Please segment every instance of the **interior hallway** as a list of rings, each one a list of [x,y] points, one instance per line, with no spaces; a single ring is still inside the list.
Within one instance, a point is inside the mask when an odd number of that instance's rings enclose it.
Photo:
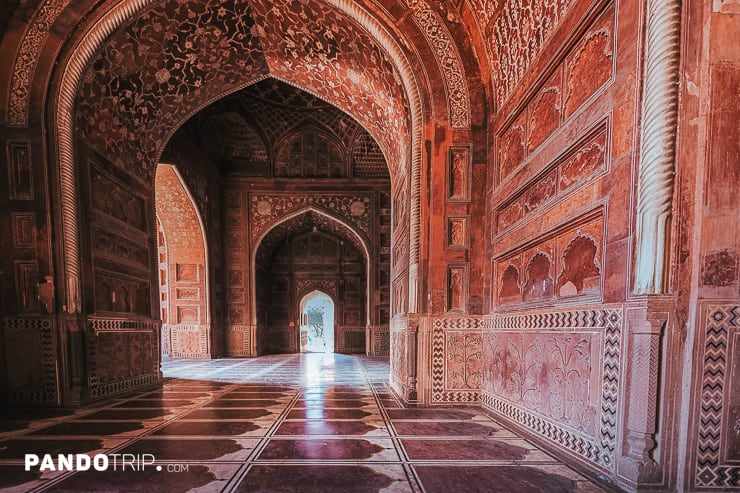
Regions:
[[[0,491],[223,492],[444,492],[586,492],[603,491],[594,484],[487,416],[473,409],[402,409],[387,388],[388,361],[336,354],[311,353],[267,356],[253,359],[179,360],[163,364],[166,379],[161,389],[144,390],[71,412],[35,410],[38,416],[20,415],[0,421]],[[153,454],[162,471],[150,466],[141,471],[71,472],[23,472],[24,453]],[[168,472],[172,468],[187,471]]]

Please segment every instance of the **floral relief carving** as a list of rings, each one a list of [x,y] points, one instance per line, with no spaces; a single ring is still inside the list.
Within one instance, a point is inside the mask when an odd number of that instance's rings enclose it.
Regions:
[[[483,342],[481,334],[471,334],[450,332],[446,334],[447,343],[446,360],[446,389],[480,389],[483,377]]]
[[[492,62],[496,103],[501,106],[535,59],[540,53],[541,49],[558,27],[562,19],[572,4],[574,0],[549,0],[530,2],[523,0],[501,0],[499,8],[494,10],[494,16],[488,37],[489,41],[488,47]]]
[[[524,406],[547,417],[591,436],[595,435],[597,428],[596,418],[599,393],[590,389],[592,380],[599,382],[593,371],[598,372],[598,357],[594,357],[595,336],[589,333],[530,334],[497,333],[486,335],[485,345],[492,356],[487,362],[485,372],[490,391],[513,403]]]
[[[51,27],[61,13],[69,4],[71,0],[44,0],[35,14],[29,28],[25,33],[18,52],[12,72],[12,77],[8,110],[8,123],[12,126],[24,126],[28,124],[28,108],[30,96],[30,87],[35,73],[37,61],[42,47],[49,35]]]
[[[106,153],[109,158],[125,170],[147,180],[151,178],[156,157],[172,129],[177,128],[190,112],[207,100],[236,88],[239,84],[265,76],[267,69],[256,38],[252,36],[253,21],[247,0],[232,0],[226,3],[167,0],[147,11],[113,37],[89,66],[83,77],[78,93],[76,127],[83,138]]]

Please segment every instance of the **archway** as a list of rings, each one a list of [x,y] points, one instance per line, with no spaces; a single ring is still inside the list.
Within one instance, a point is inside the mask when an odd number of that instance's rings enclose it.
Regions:
[[[157,166],[155,181],[155,206],[158,228],[158,252],[160,309],[162,318],[161,350],[163,358],[210,358],[212,344],[210,321],[208,249],[201,215],[186,184],[174,165],[162,163]]]
[[[335,303],[328,294],[315,290],[303,296],[300,302],[300,352],[334,353],[335,348],[334,319]]]
[[[372,331],[377,323],[378,303],[370,294],[379,290],[378,286],[387,281],[386,277],[376,277],[368,267],[373,265],[374,257],[368,249],[365,239],[346,222],[325,211],[310,208],[284,218],[271,226],[260,239],[254,251],[252,287],[257,349],[258,354],[302,352],[306,343],[301,337],[301,330],[307,330],[304,303],[309,295],[321,292],[333,300],[335,336],[331,343],[327,340],[327,351],[361,354],[366,352],[367,331]]]

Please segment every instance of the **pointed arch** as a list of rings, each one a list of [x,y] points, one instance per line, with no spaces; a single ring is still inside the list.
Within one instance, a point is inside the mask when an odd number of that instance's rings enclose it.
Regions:
[[[276,227],[302,215],[312,212],[327,218],[338,224],[349,232],[359,243],[362,249],[366,266],[366,296],[369,298],[372,288],[372,283],[373,279],[371,266],[372,264],[371,250],[369,241],[361,231],[349,222],[331,212],[315,206],[309,206],[287,214],[267,228],[255,239],[251,249],[250,268],[249,273],[251,325],[256,326],[257,322],[256,272],[257,255],[263,241]],[[368,326],[371,320],[370,316],[371,304],[367,299],[365,305],[365,322]]]

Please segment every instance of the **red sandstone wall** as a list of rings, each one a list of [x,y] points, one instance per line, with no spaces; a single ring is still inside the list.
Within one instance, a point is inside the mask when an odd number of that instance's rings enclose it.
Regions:
[[[494,21],[496,39],[510,40],[493,51],[503,71],[493,82],[497,108],[491,119],[488,226],[490,261],[486,306],[490,315],[482,323],[482,405],[594,468],[615,476],[620,443],[617,424],[621,418],[621,373],[626,324],[623,304],[629,289],[629,239],[635,147],[635,114],[640,112],[636,86],[639,55],[639,8],[635,2],[566,2],[550,11],[549,27],[538,52],[517,52],[515,42],[530,21],[517,17],[528,12],[512,10],[509,20]]]

